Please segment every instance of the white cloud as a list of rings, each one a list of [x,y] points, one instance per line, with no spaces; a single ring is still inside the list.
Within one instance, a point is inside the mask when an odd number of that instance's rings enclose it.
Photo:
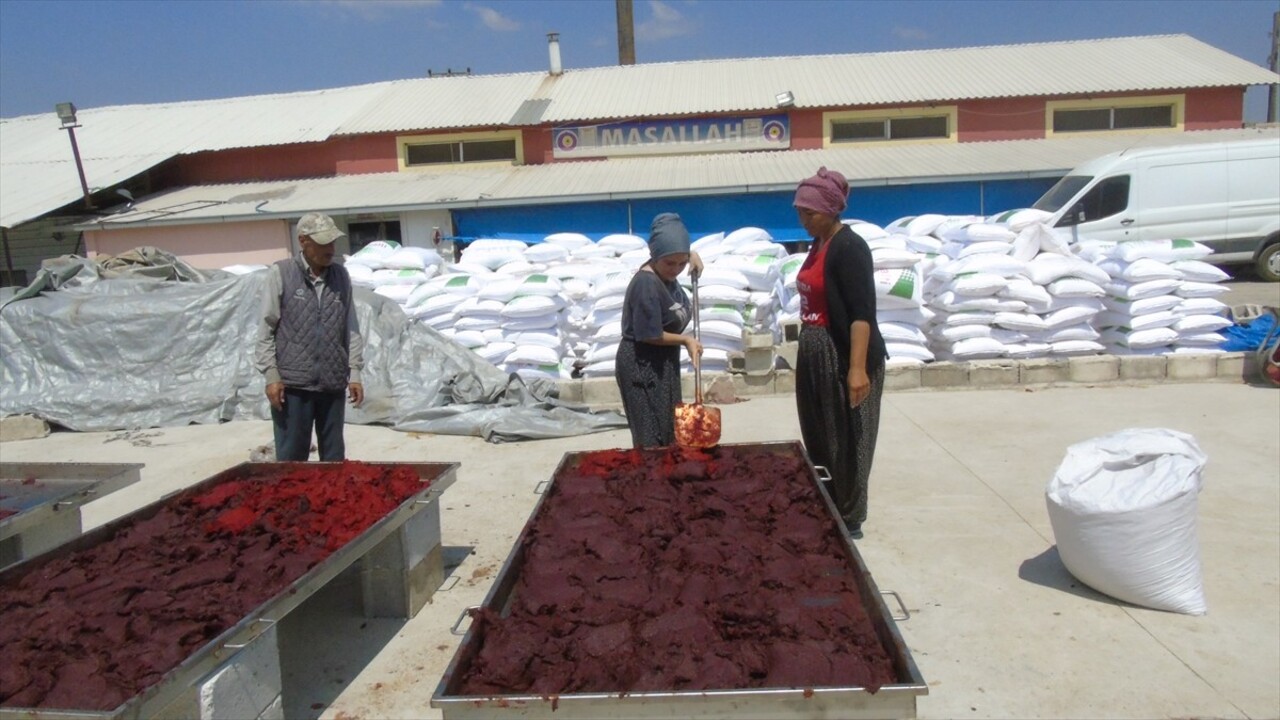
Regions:
[[[636,29],[636,36],[638,40],[657,41],[690,34],[694,28],[692,23],[686,19],[676,8],[661,0],[649,0],[649,6],[652,17],[637,24]]]
[[[492,30],[503,32],[508,32],[515,31],[520,29],[520,24],[516,21],[503,15],[494,9],[480,5],[468,3],[466,6],[469,10],[476,12],[485,26]]]
[[[932,38],[931,34],[923,29],[915,27],[895,26],[892,30],[892,34],[900,40],[913,41],[923,41]]]

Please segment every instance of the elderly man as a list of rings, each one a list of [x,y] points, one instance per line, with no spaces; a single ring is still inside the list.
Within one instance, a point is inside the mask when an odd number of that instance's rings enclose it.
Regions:
[[[343,431],[346,399],[358,408],[364,396],[360,373],[363,366],[363,343],[352,298],[352,284],[344,267],[333,264],[334,242],[345,235],[328,215],[309,212],[298,221],[297,232],[301,252],[298,256],[277,262],[269,270],[256,352],[256,367],[264,374],[274,427],[277,461],[307,461],[314,426],[321,461],[339,461],[346,458]]]

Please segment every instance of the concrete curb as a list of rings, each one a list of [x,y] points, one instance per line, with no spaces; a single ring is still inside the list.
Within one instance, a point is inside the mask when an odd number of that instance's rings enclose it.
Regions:
[[[1245,383],[1256,372],[1253,353],[1237,353],[1149,356],[1121,356],[1105,355],[1019,360],[1000,359],[963,362],[940,361],[922,365],[892,366],[886,369],[885,392],[896,392],[1094,385],[1118,385],[1169,382],[1206,382]],[[793,393],[795,389],[794,371],[775,370],[764,374],[706,373],[704,386],[723,378],[730,380],[738,398]],[[559,381],[560,400],[592,406],[616,406],[622,403],[614,377]],[[688,398],[694,394],[692,373],[684,373],[682,377],[683,395]]]

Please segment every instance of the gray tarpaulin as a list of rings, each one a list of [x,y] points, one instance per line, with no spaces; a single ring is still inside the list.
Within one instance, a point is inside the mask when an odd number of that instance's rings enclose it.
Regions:
[[[171,257],[148,256],[133,265],[69,258],[49,262],[29,288],[0,308],[0,415],[30,414],[74,430],[97,431],[173,426],[270,417],[262,376],[253,367],[252,357],[265,273],[236,276],[218,271],[197,271]],[[394,302],[358,287],[354,298],[365,339],[364,406],[348,410],[348,423],[389,425],[399,430],[479,436],[493,442],[577,435],[627,426],[624,418],[616,412],[596,412],[557,401],[555,382],[510,375],[425,325],[410,322]]]

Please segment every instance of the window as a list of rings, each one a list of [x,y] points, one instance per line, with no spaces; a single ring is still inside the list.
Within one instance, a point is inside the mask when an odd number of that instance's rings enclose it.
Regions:
[[[1181,130],[1184,124],[1185,95],[1161,95],[1156,96],[1117,97],[1047,101],[1045,107],[1046,137],[1059,133],[1116,132],[1136,130],[1146,131],[1161,130]]]
[[[511,161],[517,160],[516,139],[501,139],[499,140],[466,140],[432,143],[414,143],[405,145],[405,165],[410,166],[478,162]]]
[[[372,242],[380,240],[401,241],[401,234],[400,221],[348,222],[347,231],[351,253],[355,253]]]
[[[1121,175],[1104,179],[1086,193],[1082,199],[1062,217],[1058,224],[1059,227],[1067,227],[1083,222],[1089,222],[1114,215],[1127,209],[1130,183],[1130,175]]]
[[[845,146],[855,143],[932,143],[957,141],[958,107],[953,105],[941,106],[931,105],[895,108],[883,108],[863,110],[831,111],[823,114],[824,147]]]
[[[835,143],[875,141],[881,140],[936,139],[949,137],[949,124],[947,116],[934,116],[932,117],[897,117],[869,119],[833,120],[831,124],[831,140]]]
[[[1172,105],[1154,105],[1148,106],[1101,108],[1074,110],[1063,109],[1053,112],[1053,132],[1074,132],[1104,130],[1149,128],[1173,128],[1174,109]]]

